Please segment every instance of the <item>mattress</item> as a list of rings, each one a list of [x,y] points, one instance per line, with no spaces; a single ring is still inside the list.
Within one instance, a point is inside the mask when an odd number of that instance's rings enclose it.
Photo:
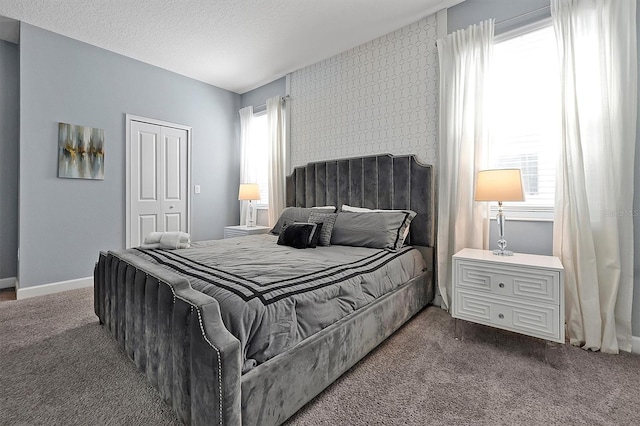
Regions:
[[[426,264],[419,251],[410,247],[405,247],[397,251],[335,245],[301,250],[276,244],[277,236],[265,234],[223,240],[195,242],[190,249],[165,250],[133,248],[126,251],[182,276],[188,280],[192,288],[218,300],[226,328],[240,341],[243,355],[243,372],[291,348],[306,338],[426,271]]]

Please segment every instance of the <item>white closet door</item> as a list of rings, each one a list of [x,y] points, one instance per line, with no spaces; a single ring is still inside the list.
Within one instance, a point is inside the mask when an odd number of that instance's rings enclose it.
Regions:
[[[168,127],[131,120],[130,135],[130,198],[131,214],[130,221],[131,225],[129,246],[140,246],[147,234],[154,231],[188,231],[188,134],[186,130]]]

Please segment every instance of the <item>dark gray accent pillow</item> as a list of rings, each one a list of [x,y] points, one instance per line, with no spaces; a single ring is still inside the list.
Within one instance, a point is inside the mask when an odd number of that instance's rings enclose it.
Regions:
[[[303,224],[313,225],[314,229],[311,236],[310,236],[308,248],[315,248],[317,247],[323,225],[323,223],[315,223],[308,222]],[[300,224],[299,222],[295,222],[295,224]],[[283,229],[286,225],[286,223],[283,227]],[[282,230],[281,232],[280,236],[281,234],[282,236]]]
[[[310,208],[292,207],[288,207],[283,210],[278,220],[270,232],[271,234],[279,235],[284,223],[305,222],[309,222],[309,216],[312,211],[326,212],[335,213],[335,206],[328,206],[326,207],[316,207]]]
[[[340,212],[337,217],[331,237],[331,244],[377,248],[396,250],[403,246],[411,220],[416,216],[416,212],[409,210],[386,212]]]
[[[310,214],[308,222],[312,223],[316,223],[318,224],[322,223],[322,227],[320,230],[320,235],[318,241],[318,246],[330,246],[332,233],[338,214],[336,213],[322,213],[314,211]]]
[[[284,245],[299,249],[303,249],[308,248],[310,243],[312,240],[313,233],[316,228],[316,224],[304,223],[297,223],[289,224],[285,223],[282,228],[277,241],[277,245]]]

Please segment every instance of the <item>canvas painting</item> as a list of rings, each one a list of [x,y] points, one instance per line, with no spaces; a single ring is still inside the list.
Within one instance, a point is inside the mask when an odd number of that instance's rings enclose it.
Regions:
[[[64,123],[59,123],[59,133],[58,140],[59,144],[58,155],[58,178],[65,178],[92,179],[100,180],[104,180],[104,160],[105,156],[104,143],[104,130],[95,128],[75,125]]]

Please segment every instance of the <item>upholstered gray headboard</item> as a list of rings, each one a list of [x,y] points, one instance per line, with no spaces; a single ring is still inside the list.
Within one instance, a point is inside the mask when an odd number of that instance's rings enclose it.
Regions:
[[[433,247],[435,236],[435,198],[432,166],[420,164],[413,155],[400,156],[382,155],[350,158],[310,163],[304,166],[296,167],[293,172],[286,180],[286,206],[307,207],[333,205],[339,208],[343,204],[374,209],[411,209],[418,214],[411,223],[408,243],[420,246]]]

